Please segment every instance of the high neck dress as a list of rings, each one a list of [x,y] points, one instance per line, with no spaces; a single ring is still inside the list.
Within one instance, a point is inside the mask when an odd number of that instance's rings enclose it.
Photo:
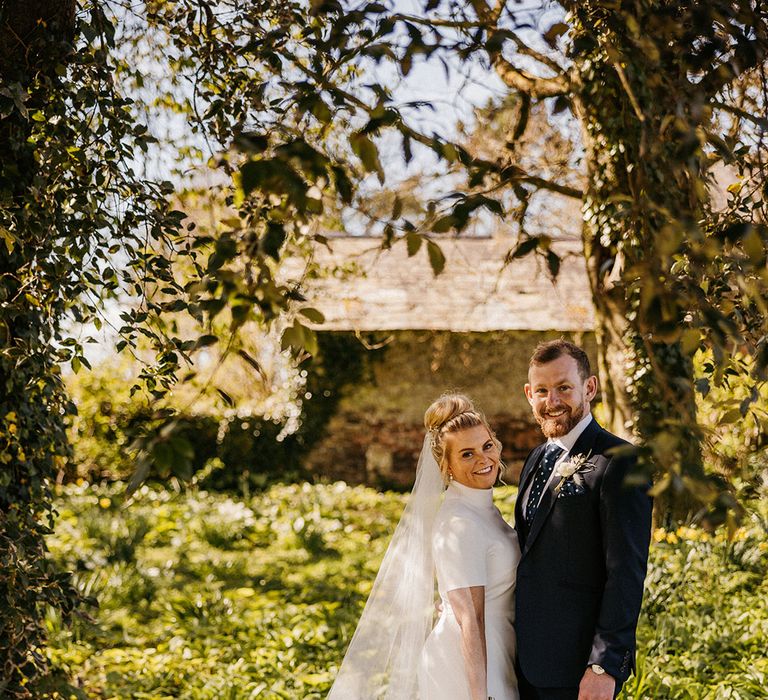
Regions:
[[[492,500],[492,489],[474,489],[452,481],[448,487],[433,529],[433,548],[439,593],[442,601],[443,610],[423,649],[419,674],[419,700],[471,700],[467,670],[461,648],[461,632],[447,595],[450,590],[475,586],[485,586],[485,626],[488,672],[488,695],[496,700],[519,700],[514,665],[516,649],[514,626],[514,604],[515,572],[521,555],[515,530],[505,522]]]

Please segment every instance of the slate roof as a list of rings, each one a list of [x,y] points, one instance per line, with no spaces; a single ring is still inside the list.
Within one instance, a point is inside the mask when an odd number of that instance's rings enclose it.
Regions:
[[[389,250],[380,250],[380,238],[338,236],[329,238],[330,251],[318,245],[316,260],[321,266],[351,268],[352,272],[311,280],[308,284],[308,302],[323,312],[327,321],[317,329],[369,331],[415,330],[484,331],[523,330],[588,331],[594,329],[594,313],[580,240],[558,240],[553,246],[564,259],[556,285],[548,278],[543,261],[532,255],[516,260],[502,269],[505,256],[512,244],[508,238],[457,238],[441,240],[439,244],[446,257],[445,270],[434,278],[424,246],[413,258],[408,258],[405,244],[399,241]],[[299,272],[288,263],[288,272]]]

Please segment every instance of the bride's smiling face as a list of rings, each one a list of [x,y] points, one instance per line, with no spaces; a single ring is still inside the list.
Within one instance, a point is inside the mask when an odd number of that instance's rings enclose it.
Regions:
[[[470,488],[485,489],[492,488],[499,474],[500,456],[498,446],[483,424],[462,430],[445,434],[445,448],[449,471],[455,481]]]

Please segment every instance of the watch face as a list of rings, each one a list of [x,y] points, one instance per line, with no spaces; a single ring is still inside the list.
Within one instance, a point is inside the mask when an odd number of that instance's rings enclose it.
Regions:
[[[600,675],[604,674],[605,670],[600,666],[596,664],[592,664],[591,668],[595,674]]]

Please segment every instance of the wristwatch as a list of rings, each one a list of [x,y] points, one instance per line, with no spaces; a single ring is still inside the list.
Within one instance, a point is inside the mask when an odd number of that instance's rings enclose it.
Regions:
[[[589,668],[597,675],[602,675],[606,673],[605,669],[601,666],[597,664],[591,664]]]

